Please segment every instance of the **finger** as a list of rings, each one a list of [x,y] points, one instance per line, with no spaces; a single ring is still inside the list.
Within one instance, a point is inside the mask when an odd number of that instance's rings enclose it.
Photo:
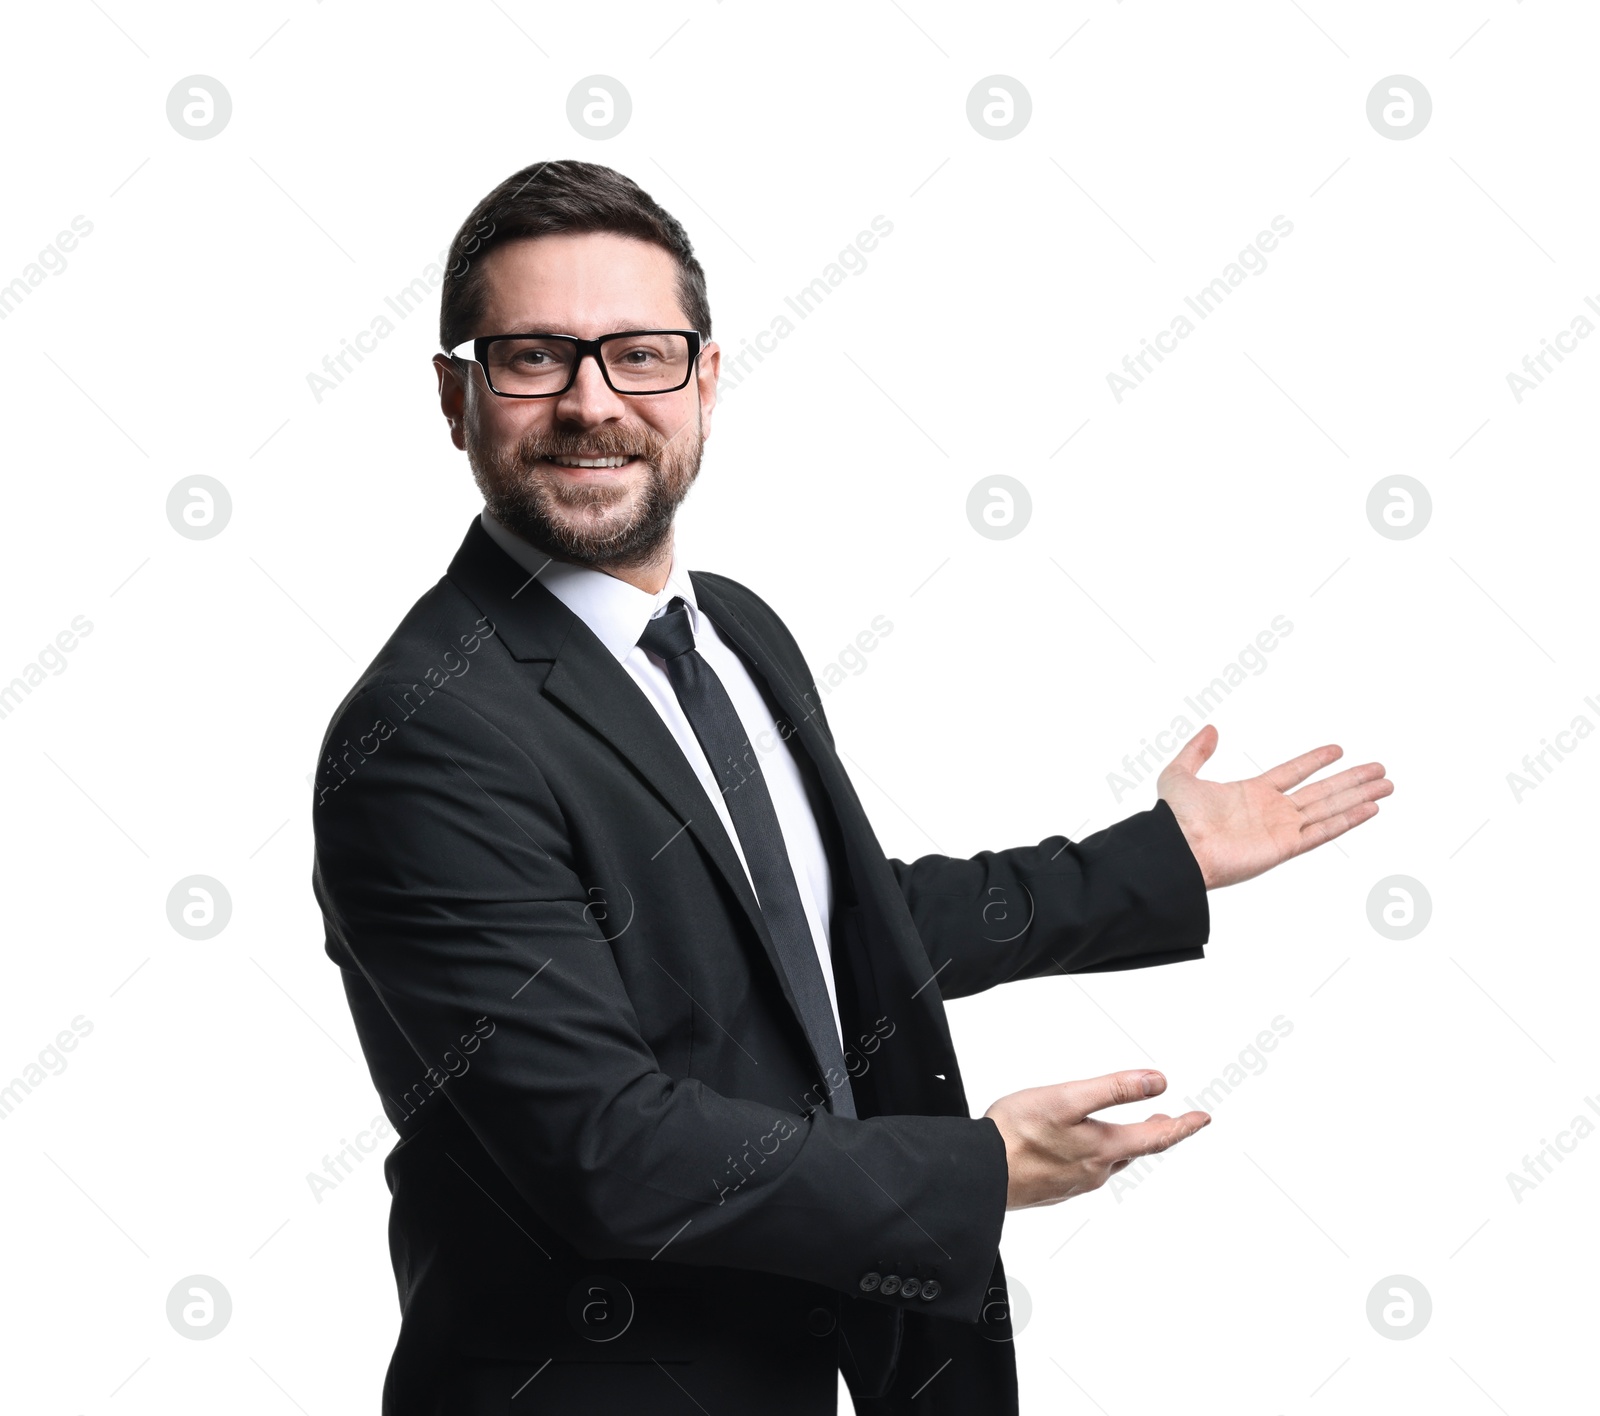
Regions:
[[[1260,779],[1276,790],[1284,792],[1297,785],[1315,772],[1337,760],[1343,755],[1342,749],[1336,745],[1327,745],[1310,751],[1277,766],[1262,774]]]
[[[1061,1083],[1055,1088],[1057,1102],[1068,1115],[1070,1123],[1082,1121],[1095,1112],[1113,1106],[1144,1100],[1165,1091],[1167,1081],[1162,1074],[1148,1069],[1133,1069],[1086,1080]]]
[[[1195,774],[1214,753],[1218,739],[1218,732],[1214,725],[1208,723],[1188,741],[1162,772],[1162,777],[1168,773]]]
[[[1164,1152],[1211,1123],[1211,1117],[1203,1111],[1190,1111],[1176,1118],[1157,1116],[1140,1123],[1121,1125],[1107,1125],[1107,1155],[1117,1161]]]
[[[1363,805],[1355,807],[1327,819],[1302,828],[1299,844],[1293,854],[1301,854],[1332,840],[1375,816],[1380,811],[1376,803],[1370,802]]]
[[[1366,803],[1376,801],[1393,793],[1393,783],[1385,778],[1363,784],[1302,808],[1302,829]]]
[[[1346,769],[1328,778],[1309,783],[1290,794],[1290,800],[1303,809],[1307,806],[1355,786],[1381,778],[1385,775],[1382,764],[1374,762]]]

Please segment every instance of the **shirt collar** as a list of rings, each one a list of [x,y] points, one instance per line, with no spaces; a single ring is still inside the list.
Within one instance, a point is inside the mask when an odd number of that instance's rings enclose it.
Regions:
[[[654,595],[596,568],[554,560],[500,523],[485,506],[479,517],[485,530],[502,549],[578,616],[620,663],[634,649],[649,620],[675,597],[682,597],[689,606],[690,623],[698,639],[702,629],[694,588],[683,564],[675,536],[672,562],[664,588]]]

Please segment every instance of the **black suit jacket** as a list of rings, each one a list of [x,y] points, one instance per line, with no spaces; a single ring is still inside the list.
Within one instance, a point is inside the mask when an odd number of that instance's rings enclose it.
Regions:
[[[836,1117],[746,876],[701,784],[653,707],[588,627],[500,549],[475,518],[446,575],[419,600],[334,714],[316,775],[314,888],[373,1080],[400,1138],[384,1165],[392,1197],[390,1241],[403,1318],[383,1397],[389,1415],[502,1410],[513,1397],[541,1410],[832,1412],[839,1366],[864,1412],[1014,1411],[1015,1377],[999,1249],[1007,1182],[1004,1146],[993,1121],[971,1118],[942,1003],[1011,980],[1201,958],[1209,921],[1201,872],[1164,803],[1075,844],[1061,837],[971,858],[886,859],[839,758],[812,677],[792,636],[763,600],[723,576],[693,574],[699,604],[748,664],[799,759],[833,870],[832,960],[858,1119]]]

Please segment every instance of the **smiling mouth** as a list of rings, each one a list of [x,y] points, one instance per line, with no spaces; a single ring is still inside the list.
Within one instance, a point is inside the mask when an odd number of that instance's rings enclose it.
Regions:
[[[592,458],[553,456],[543,459],[555,465],[577,469],[594,469],[619,468],[635,460],[633,455]]]

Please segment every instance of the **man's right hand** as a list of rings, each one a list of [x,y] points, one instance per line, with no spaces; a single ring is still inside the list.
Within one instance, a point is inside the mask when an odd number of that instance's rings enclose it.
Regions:
[[[1166,1089],[1166,1079],[1158,1072],[1140,1069],[1020,1091],[998,1099],[984,1114],[995,1122],[1004,1139],[1009,1173],[1007,1209],[1051,1205],[1099,1187],[1138,1156],[1163,1152],[1208,1124],[1212,1118],[1205,1112],[1191,1111],[1175,1119],[1159,1113],[1140,1123],[1117,1124],[1090,1119],[1097,1110],[1158,1095]]]

